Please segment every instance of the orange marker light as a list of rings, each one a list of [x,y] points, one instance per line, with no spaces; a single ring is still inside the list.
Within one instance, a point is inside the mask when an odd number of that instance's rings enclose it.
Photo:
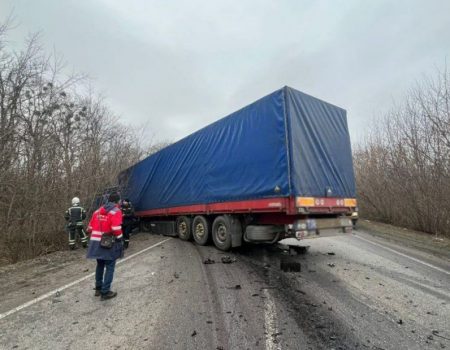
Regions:
[[[297,207],[310,207],[315,205],[315,201],[313,197],[297,197],[296,199],[296,203]]]
[[[348,198],[344,199],[344,206],[347,207],[356,207],[357,205],[357,200],[353,198]]]

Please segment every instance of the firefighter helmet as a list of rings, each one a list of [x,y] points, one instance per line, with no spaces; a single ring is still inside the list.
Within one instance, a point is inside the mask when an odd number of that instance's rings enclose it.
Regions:
[[[75,206],[79,205],[80,203],[80,201],[78,197],[74,197],[72,200],[72,205]]]

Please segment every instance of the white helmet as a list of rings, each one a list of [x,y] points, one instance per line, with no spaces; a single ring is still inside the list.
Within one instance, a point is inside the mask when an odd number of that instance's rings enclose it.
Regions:
[[[78,197],[74,197],[72,200],[72,205],[75,206],[79,205],[80,203],[80,201]]]

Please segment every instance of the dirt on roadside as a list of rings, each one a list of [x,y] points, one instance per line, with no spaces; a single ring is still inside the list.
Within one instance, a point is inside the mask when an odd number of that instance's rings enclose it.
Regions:
[[[46,293],[58,287],[73,281],[95,271],[95,261],[86,259],[86,249],[80,247],[74,251],[68,250],[55,252],[36,258],[0,267],[0,313],[7,311],[19,305]],[[146,233],[139,233],[132,236],[130,242],[130,246],[125,253],[126,257],[152,244],[157,241],[159,236],[153,235]]]
[[[357,224],[357,229],[361,229],[370,234],[398,244],[405,245],[431,254],[445,259],[450,260],[450,239],[443,236],[436,237],[435,235],[386,224],[368,220],[360,219]]]

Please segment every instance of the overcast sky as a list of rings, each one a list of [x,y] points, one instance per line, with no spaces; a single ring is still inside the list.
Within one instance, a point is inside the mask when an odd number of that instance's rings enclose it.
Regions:
[[[247,0],[236,1],[194,0],[185,1],[113,0],[0,0],[0,21],[13,11],[17,27],[10,35],[13,44],[19,45],[28,32],[42,31],[42,42],[51,51],[54,47],[75,71],[85,73],[92,77],[95,89],[105,95],[110,106],[127,124],[147,126],[149,134],[154,133],[157,140],[177,140],[285,85],[290,86],[339,106],[347,110],[351,136],[354,142],[361,140],[376,117],[390,108],[416,80],[443,67],[450,54],[450,1],[381,1]]]

